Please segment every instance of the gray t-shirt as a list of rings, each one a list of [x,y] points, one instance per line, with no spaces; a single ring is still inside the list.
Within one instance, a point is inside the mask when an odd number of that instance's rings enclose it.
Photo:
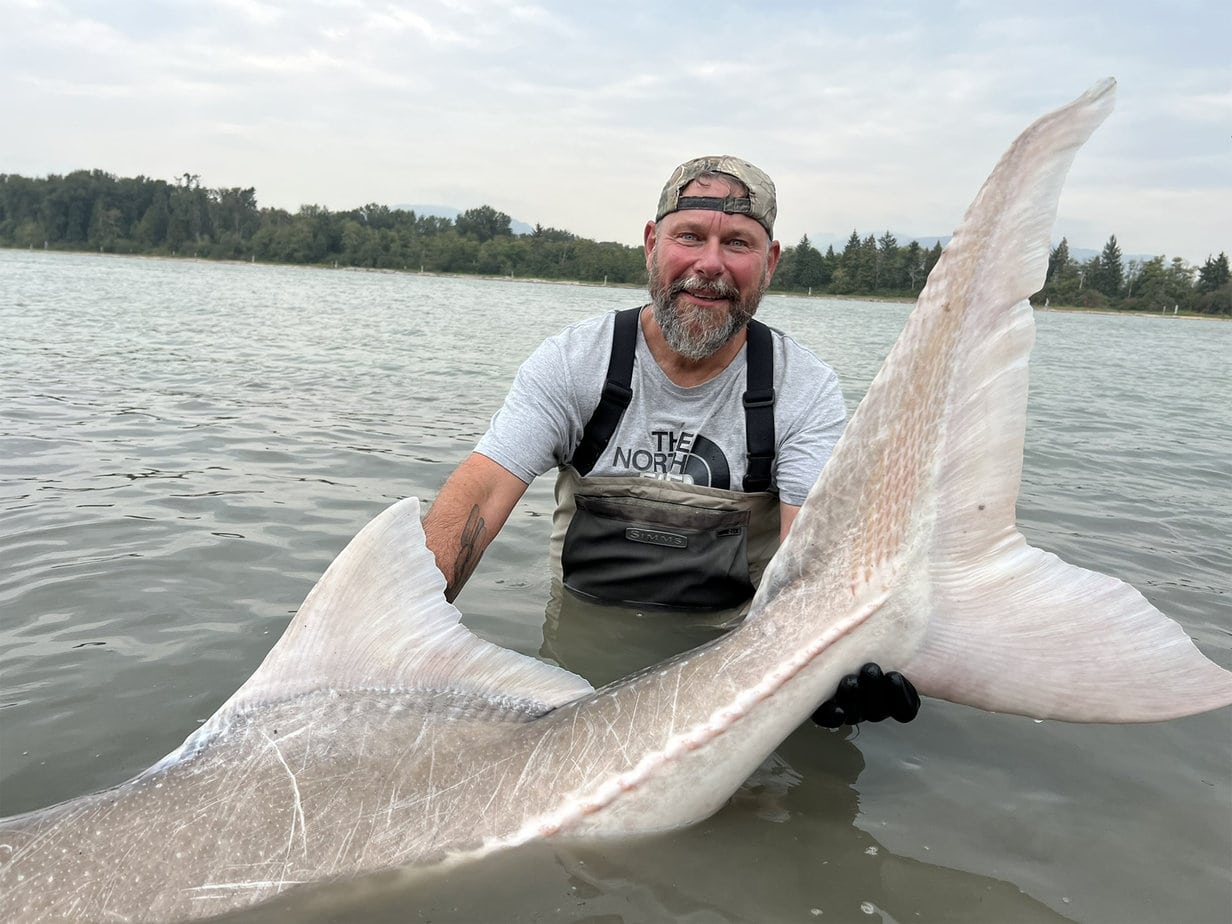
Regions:
[[[697,387],[680,387],[669,380],[652,356],[639,327],[632,383],[633,398],[615,434],[589,475],[643,475],[740,491],[746,468],[745,416],[742,399],[746,386],[746,351],[742,351],[719,375]],[[528,483],[547,470],[569,461],[600,398],[611,349],[615,312],[575,323],[542,343],[520,367],[510,391],[475,449]],[[771,487],[785,504],[801,505],[832,451],[844,425],[845,407],[836,375],[830,367],[786,335],[773,329],[776,452]]]

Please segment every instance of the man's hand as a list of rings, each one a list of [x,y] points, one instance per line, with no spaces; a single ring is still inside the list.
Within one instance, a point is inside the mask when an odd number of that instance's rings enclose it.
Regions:
[[[908,722],[915,718],[920,708],[920,697],[912,684],[896,670],[884,674],[876,663],[867,663],[856,673],[847,675],[841,680],[834,696],[822,704],[813,714],[813,722],[827,728],[837,728],[843,725],[854,725],[862,721],[881,721],[889,716],[900,722]]]

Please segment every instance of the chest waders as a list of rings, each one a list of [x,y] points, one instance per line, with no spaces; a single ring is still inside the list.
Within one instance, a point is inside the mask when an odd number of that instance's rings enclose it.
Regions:
[[[752,319],[748,325],[746,388],[743,398],[746,420],[747,468],[742,492],[639,476],[592,476],[588,475],[612,438],[631,399],[632,373],[641,308],[617,311],[610,360],[602,395],[571,460],[559,468],[550,556],[555,575],[574,595],[597,603],[701,612],[737,608],[747,602],[780,541],[779,495],[768,491],[775,451],[772,335],[768,327]]]

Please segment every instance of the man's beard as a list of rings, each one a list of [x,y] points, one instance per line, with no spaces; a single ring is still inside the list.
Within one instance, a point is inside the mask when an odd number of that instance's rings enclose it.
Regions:
[[[714,354],[746,325],[753,316],[766,289],[766,274],[764,270],[756,290],[745,298],[741,298],[739,290],[729,283],[693,275],[680,277],[668,285],[661,279],[657,259],[652,257],[649,289],[655,319],[669,347],[675,352],[691,360],[701,360]],[[678,298],[682,293],[691,290],[726,299],[729,306],[726,311],[717,306],[708,307],[685,302]]]

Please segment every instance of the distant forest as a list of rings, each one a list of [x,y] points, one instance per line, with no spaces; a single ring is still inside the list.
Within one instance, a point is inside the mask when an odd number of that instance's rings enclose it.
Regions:
[[[531,234],[514,235],[509,216],[486,205],[460,213],[454,220],[371,204],[340,212],[309,204],[294,212],[258,206],[255,189],[202,187],[199,176],[187,173],[170,182],[143,177],[119,178],[97,169],[39,178],[0,173],[0,246],[337,266],[633,284],[646,283],[642,249],[611,242],[596,242],[559,229],[536,226]],[[1066,239],[1051,251],[1045,288],[1034,297],[1037,304],[1159,312],[1176,310],[1232,317],[1232,284],[1226,252],[1195,268],[1179,258],[1123,259],[1114,234],[1097,257],[1081,262],[1071,257]],[[902,247],[891,234],[861,236],[854,230],[840,253],[831,246],[822,254],[805,237],[784,252],[772,285],[773,291],[914,299],[940,255],[941,244],[926,248],[914,241]]]

